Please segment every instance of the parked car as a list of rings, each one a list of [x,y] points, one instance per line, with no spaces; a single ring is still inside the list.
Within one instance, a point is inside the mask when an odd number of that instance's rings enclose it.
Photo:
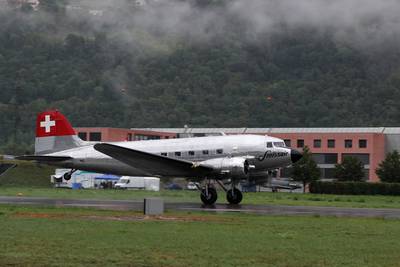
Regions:
[[[199,183],[193,182],[188,182],[186,189],[189,190],[197,190],[199,185]]]

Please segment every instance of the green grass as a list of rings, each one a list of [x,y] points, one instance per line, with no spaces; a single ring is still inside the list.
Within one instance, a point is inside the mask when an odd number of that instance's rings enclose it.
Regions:
[[[400,196],[357,196],[335,195],[302,194],[294,193],[282,193],[258,192],[256,193],[244,193],[244,198],[242,204],[290,205],[315,206],[357,207],[364,208],[400,208]],[[198,191],[175,191],[163,190],[159,192],[155,192],[136,190],[77,190],[49,188],[25,187],[0,187],[0,196],[15,196],[19,195],[31,197],[69,198],[78,199],[102,199],[125,200],[141,200],[146,197],[161,197],[168,202],[200,202]],[[225,193],[221,191],[217,203],[226,203],[225,197]]]
[[[146,218],[137,213],[125,212],[98,211],[88,209],[15,207],[0,205],[0,266],[194,266],[297,266],[398,266],[400,259],[399,249],[400,231],[400,220],[321,217],[283,217],[231,214],[185,213],[168,213],[162,218]]]
[[[38,187],[51,187],[50,179],[50,175],[54,174],[55,168],[47,165],[37,164],[32,162],[16,161],[12,161],[0,160],[0,163],[8,163],[17,164],[17,167],[7,171],[6,173],[0,176],[0,186],[5,186]]]
[[[143,199],[144,197],[153,196],[161,197],[168,201],[200,202],[198,191],[169,191],[153,192],[126,190],[80,190],[58,189],[51,188],[50,179],[50,175],[54,173],[54,168],[48,166],[35,164],[31,162],[18,162],[18,167],[11,170],[0,176],[0,195],[7,196],[14,196],[20,193],[25,196],[60,198],[99,199],[117,199],[121,200],[134,199]],[[373,208],[400,208],[400,196],[357,196],[335,195],[302,194],[292,193],[275,193],[263,192],[261,193],[245,193],[244,196],[243,204],[260,204],[283,205],[325,206]],[[218,203],[226,203],[224,191],[219,193]]]

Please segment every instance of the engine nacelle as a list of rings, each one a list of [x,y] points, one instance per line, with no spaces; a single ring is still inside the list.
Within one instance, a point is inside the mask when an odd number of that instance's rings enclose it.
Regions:
[[[249,173],[250,166],[248,162],[245,158],[239,157],[227,157],[223,158],[219,158],[207,160],[200,163],[200,165],[214,168],[217,176],[223,178],[229,178],[240,179],[247,178]]]

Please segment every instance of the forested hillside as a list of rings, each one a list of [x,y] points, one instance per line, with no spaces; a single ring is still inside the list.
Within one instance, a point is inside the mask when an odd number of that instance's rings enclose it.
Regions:
[[[322,21],[301,21],[274,11],[272,6],[264,6],[268,12],[256,20],[250,20],[257,15],[257,5],[266,1],[165,1],[147,1],[143,7],[126,0],[114,1],[113,6],[106,1],[66,1],[42,0],[37,11],[28,6],[1,5],[0,17],[0,153],[22,153],[33,148],[35,113],[54,107],[64,112],[75,126],[148,127],[181,127],[185,124],[195,127],[281,127],[350,126],[400,126],[400,34],[395,30],[388,30],[388,25],[397,26],[396,18],[375,16],[369,17],[360,16],[357,29]]]

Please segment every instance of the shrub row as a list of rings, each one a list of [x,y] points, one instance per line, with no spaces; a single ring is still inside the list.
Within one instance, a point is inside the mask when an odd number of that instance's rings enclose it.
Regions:
[[[352,195],[400,195],[400,183],[379,183],[357,182],[327,182],[315,181],[311,183],[309,188],[311,193],[324,194]]]

